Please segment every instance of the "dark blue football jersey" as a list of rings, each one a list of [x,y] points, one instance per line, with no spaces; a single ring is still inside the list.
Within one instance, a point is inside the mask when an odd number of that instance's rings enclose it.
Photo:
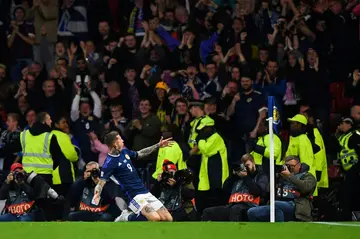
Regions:
[[[108,154],[101,171],[101,179],[106,180],[106,181],[111,180],[115,183],[120,186],[125,195],[131,200],[137,195],[141,194],[145,194],[149,192],[145,187],[136,170],[131,161],[137,158],[137,153],[128,149],[123,149],[119,155]]]

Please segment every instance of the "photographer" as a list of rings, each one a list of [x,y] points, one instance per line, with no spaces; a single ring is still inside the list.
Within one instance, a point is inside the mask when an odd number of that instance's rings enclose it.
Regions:
[[[275,220],[278,222],[293,221],[297,220],[304,221],[312,221],[311,210],[312,206],[311,203],[311,199],[317,184],[316,178],[309,172],[309,166],[303,163],[301,163],[299,157],[295,156],[289,156],[284,159],[286,163],[280,173],[280,179],[277,188],[277,197],[275,203]],[[248,214],[249,221],[257,221],[268,222],[270,218],[270,206],[268,205],[249,209]]]
[[[249,154],[244,154],[241,159],[241,164],[233,170],[233,175],[226,180],[224,184],[224,189],[229,189],[230,195],[228,205],[208,208],[204,210],[202,217],[202,221],[246,221],[247,217],[246,213],[249,208],[260,206],[260,197],[264,195],[267,189],[269,181],[268,176],[264,173],[258,170],[254,160],[253,156]]]
[[[176,221],[190,221],[195,220],[196,214],[193,205],[191,201],[194,197],[195,191],[194,187],[192,183],[193,176],[190,170],[186,169],[180,170],[178,172],[176,165],[172,162],[168,160],[164,160],[163,167],[163,172],[158,179],[158,184],[156,184],[153,190],[156,196],[160,195],[158,198],[164,205],[171,214],[175,222]]]
[[[107,183],[102,192],[100,201],[98,205],[92,204],[94,189],[98,182],[99,182],[100,172],[99,164],[93,161],[87,164],[84,174],[84,178],[82,178],[75,182],[70,190],[65,210],[64,215],[69,221],[114,221],[115,217],[120,214],[120,212],[116,205],[115,198],[116,188],[113,188],[114,184],[110,182]],[[71,208],[75,210],[69,213]],[[127,206],[124,202],[125,207]]]
[[[17,221],[33,221],[34,219],[35,192],[31,186],[25,181],[26,179],[25,172],[21,164],[16,163],[11,166],[10,172],[5,182],[2,186],[0,190],[0,200],[6,200],[5,204],[7,213],[0,215],[0,222]]]
[[[37,174],[34,172],[26,173],[23,168],[23,165],[19,163],[15,163],[11,165],[11,171],[12,177],[8,178],[9,179],[13,178],[14,182],[23,182],[31,188],[31,192],[34,194],[32,198],[36,201],[32,208],[37,208],[40,210],[36,210],[36,215],[34,219],[38,221],[48,220],[52,220],[54,214],[55,216],[54,209],[54,205],[62,203],[64,198],[56,193],[49,185],[42,176]],[[0,198],[1,201],[1,195]]]

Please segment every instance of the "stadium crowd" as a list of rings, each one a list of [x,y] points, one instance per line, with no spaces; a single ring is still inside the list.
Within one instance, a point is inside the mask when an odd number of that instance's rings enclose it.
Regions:
[[[268,96],[273,96],[275,103],[274,119],[281,127],[274,136],[274,155],[276,167],[276,221],[349,220],[360,220],[360,171],[358,160],[360,153],[360,60],[360,34],[359,30],[360,2],[356,0],[100,0],[0,0],[0,162],[1,178],[0,200],[6,200],[0,221],[33,221],[50,220],[89,221],[132,221],[133,199],[120,182],[108,175],[111,180],[105,184],[98,202],[94,201],[94,191],[103,175],[117,133],[125,143],[126,151],[124,162],[131,160],[127,167],[132,172],[134,166],[143,183],[160,201],[171,215],[161,213],[159,218],[145,216],[144,220],[185,221],[269,221],[269,173],[270,141],[267,117]],[[162,140],[171,138],[169,145]]]

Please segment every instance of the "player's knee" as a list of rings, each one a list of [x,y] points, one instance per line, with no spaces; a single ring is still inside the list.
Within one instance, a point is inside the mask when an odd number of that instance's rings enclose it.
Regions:
[[[162,212],[164,213],[159,213],[160,217],[161,217],[161,221],[166,221],[170,222],[174,220],[173,219],[172,215],[168,212]]]
[[[148,221],[161,221],[161,219],[160,215],[156,213],[153,213],[147,216]]]

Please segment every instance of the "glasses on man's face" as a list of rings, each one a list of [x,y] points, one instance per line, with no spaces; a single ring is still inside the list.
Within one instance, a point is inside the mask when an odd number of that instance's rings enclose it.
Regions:
[[[285,165],[289,168],[294,168],[301,162],[299,162],[295,164],[287,164]]]

